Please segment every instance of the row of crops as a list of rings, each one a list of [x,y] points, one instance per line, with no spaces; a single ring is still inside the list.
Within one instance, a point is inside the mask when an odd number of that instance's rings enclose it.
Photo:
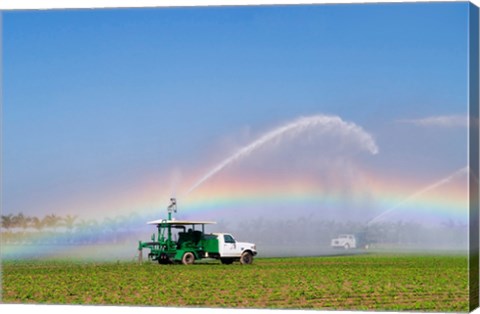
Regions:
[[[156,263],[77,263],[57,261],[6,261],[3,266],[3,303],[81,304],[177,306],[313,309],[372,310],[459,312],[468,311],[468,263],[466,257],[455,256],[376,255],[372,254],[358,256],[291,258],[259,258],[252,266],[232,265],[222,265],[216,261],[189,266],[177,265],[161,266]]]

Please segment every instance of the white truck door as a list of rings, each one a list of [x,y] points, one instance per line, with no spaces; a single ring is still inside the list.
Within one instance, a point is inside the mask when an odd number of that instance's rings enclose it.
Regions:
[[[224,241],[219,241],[220,249],[219,247],[221,257],[239,257],[241,252],[239,251],[240,249],[237,245],[235,240],[231,235],[227,234],[224,234],[219,236],[224,238],[220,239]]]

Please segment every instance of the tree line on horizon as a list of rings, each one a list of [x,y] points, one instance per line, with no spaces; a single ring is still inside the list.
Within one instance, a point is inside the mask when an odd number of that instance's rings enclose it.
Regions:
[[[468,246],[468,225],[448,220],[434,229],[426,227],[414,222],[384,222],[367,225],[361,222],[324,220],[314,216],[278,219],[268,219],[260,217],[234,223],[230,221],[220,220],[214,228],[216,232],[228,232],[234,234],[239,241],[252,241],[262,245],[318,245],[329,246],[331,239],[341,234],[349,233],[354,234],[364,243],[424,244],[428,243],[441,245],[446,244],[462,248]],[[128,215],[119,215],[98,221],[94,219],[83,219],[76,215],[69,214],[64,216],[49,214],[41,217],[19,214],[1,215],[1,242],[5,244],[103,244],[135,243],[139,240],[146,240],[154,230],[145,227],[148,216],[135,213]]]
[[[7,231],[18,228],[24,231],[28,229],[34,229],[38,231],[41,231],[47,228],[54,229],[60,227],[64,227],[69,230],[71,230],[78,224],[77,220],[79,216],[73,215],[67,215],[63,217],[53,214],[48,214],[41,218],[34,216],[28,216],[21,213],[15,214],[1,215],[1,227]]]
[[[54,214],[47,214],[42,217],[25,215],[21,212],[17,214],[11,214],[1,215],[1,232],[2,236],[1,240],[3,243],[18,244],[26,242],[31,243],[36,243],[45,242],[54,244],[91,243],[110,241],[116,243],[127,234],[130,233],[143,222],[144,218],[134,213],[125,216],[121,215],[110,217],[106,217],[102,220],[80,218],[79,216],[69,214],[62,216]],[[43,236],[51,236],[47,238]]]

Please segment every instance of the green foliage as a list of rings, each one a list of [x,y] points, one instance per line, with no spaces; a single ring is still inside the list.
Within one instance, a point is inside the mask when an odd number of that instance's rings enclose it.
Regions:
[[[372,255],[357,256],[288,258],[258,258],[253,265],[247,267],[239,264],[225,265],[215,262],[200,263],[187,267],[180,265],[161,265],[147,262],[141,264],[129,262],[89,263],[58,261],[8,261],[3,264],[3,303],[85,304],[224,307],[359,310],[372,310],[458,312],[468,312],[468,261],[466,256]]]

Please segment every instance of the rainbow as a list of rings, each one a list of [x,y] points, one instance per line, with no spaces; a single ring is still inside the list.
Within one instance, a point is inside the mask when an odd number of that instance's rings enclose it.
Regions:
[[[320,212],[335,209],[346,204],[372,206],[380,213],[403,202],[418,191],[430,185],[434,179],[425,180],[395,177],[384,177],[363,172],[352,182],[321,181],[313,176],[304,176],[283,178],[278,175],[269,177],[245,176],[230,178],[221,177],[205,184],[185,198],[176,194],[179,206],[179,215],[214,215],[224,212],[253,209],[284,204],[289,206],[314,204],[318,205],[315,210]],[[77,215],[81,218],[102,220],[104,217],[127,216],[133,213],[137,215],[156,215],[149,218],[158,219],[165,215],[168,201],[172,195],[161,191],[170,190],[150,178],[145,184],[141,184],[128,191],[106,193],[104,198],[84,199],[80,202],[62,202],[60,207],[65,212]],[[433,216],[437,215],[441,218],[465,220],[468,215],[468,187],[467,174],[455,180],[412,199],[396,210],[398,215],[409,208],[415,211],[428,213]]]
[[[469,197],[467,173],[412,198],[418,192],[433,184],[434,180],[387,177],[365,171],[359,171],[354,179],[343,180],[337,179],[322,180],[314,176],[305,175],[282,177],[282,175],[266,176],[253,176],[245,175],[230,177],[223,175],[207,182],[185,197],[177,196],[179,208],[177,219],[189,218],[215,220],[219,217],[239,217],[250,218],[264,215],[267,218],[296,218],[313,214],[318,218],[326,217],[331,218],[335,214],[349,216],[348,210],[353,209],[367,222],[376,216],[383,216],[376,222],[405,220],[427,225],[449,222],[468,224]],[[100,223],[90,231],[99,235],[109,228],[108,218],[122,216],[123,223],[132,225],[132,232],[141,233],[143,237],[147,237],[153,231],[146,225],[146,221],[165,217],[170,193],[158,193],[164,188],[151,177],[146,182],[125,193],[115,193],[115,188],[103,199],[84,200],[80,203],[63,203],[62,207],[81,218],[85,215],[96,219]],[[24,246],[20,245],[11,247],[7,255],[26,256],[37,256],[59,258],[105,252],[106,248],[114,251],[115,246],[109,245],[92,247],[88,245],[78,246]],[[127,248],[121,249],[128,252],[128,258],[133,258],[136,243],[133,239]],[[49,234],[45,234],[42,240],[48,240]],[[388,214],[381,215],[394,207]]]
[[[386,214],[383,220],[404,218],[421,223],[428,224],[433,222],[452,221],[467,223],[469,201],[468,194],[468,183],[466,175],[412,198],[411,197],[430,183],[417,180],[379,178],[371,175],[363,177],[351,186],[344,186],[337,182],[323,182],[310,178],[292,179],[286,180],[253,178],[228,182],[219,181],[206,186],[190,197],[184,204],[187,211],[192,212],[198,212],[204,215],[211,211],[217,213],[223,210],[237,213],[242,210],[260,214],[260,210],[266,208],[285,207],[292,208],[299,207],[304,208],[309,206],[314,208],[319,217],[327,211],[334,211],[347,204],[360,210],[365,210],[369,209],[380,214],[392,208],[396,208],[390,213]],[[293,211],[293,215],[298,214]]]

